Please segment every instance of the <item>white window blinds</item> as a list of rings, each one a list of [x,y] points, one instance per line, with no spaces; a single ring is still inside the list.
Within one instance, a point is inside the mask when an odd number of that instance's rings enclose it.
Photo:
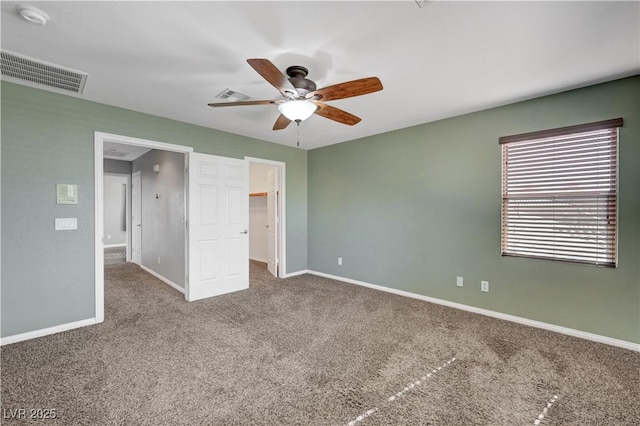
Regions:
[[[502,255],[507,256],[516,256],[584,263],[615,268],[617,260],[617,173],[618,129],[623,123],[622,118],[593,123],[500,138],[503,155],[502,204]]]

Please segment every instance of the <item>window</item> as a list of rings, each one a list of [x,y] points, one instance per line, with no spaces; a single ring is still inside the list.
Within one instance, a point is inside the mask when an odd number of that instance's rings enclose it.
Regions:
[[[615,268],[617,261],[617,173],[618,129],[624,121],[620,118],[604,121],[512,136],[501,137],[503,163],[502,182],[502,255],[584,263]]]

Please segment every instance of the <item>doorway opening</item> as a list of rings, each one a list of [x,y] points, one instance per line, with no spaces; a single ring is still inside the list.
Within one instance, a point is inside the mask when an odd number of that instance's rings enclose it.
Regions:
[[[186,216],[186,180],[185,173],[188,155],[193,148],[116,135],[95,132],[94,138],[95,202],[95,304],[96,322],[104,322],[104,286],[105,246],[110,245],[106,226],[105,209],[105,193],[108,189],[105,183],[105,173],[128,176],[130,184],[127,190],[126,208],[124,222],[127,229],[125,242],[126,250],[126,261],[136,263],[143,269],[183,293],[187,247],[185,220]],[[140,228],[140,215],[142,210],[146,210],[151,215],[146,222],[150,227],[156,222],[179,221],[168,230],[170,241],[154,246],[152,241],[147,241],[148,252],[144,253],[142,247],[145,242],[141,237]],[[178,209],[159,208],[160,203],[165,201],[166,191],[173,193],[171,198]],[[152,167],[162,163],[166,165],[162,179],[155,178]],[[173,250],[167,255],[166,251],[156,253],[158,248]],[[145,177],[147,181],[146,189],[144,193],[139,189],[145,188],[144,181]],[[146,209],[141,205],[143,201],[149,204]],[[151,237],[154,233],[152,229],[146,234]],[[151,263],[150,259],[157,259],[157,264]],[[143,253],[147,256],[145,267]]]
[[[249,215],[250,237],[249,258],[254,261],[265,263],[269,272],[274,276],[283,278],[286,270],[285,259],[285,243],[284,232],[286,228],[285,207],[286,203],[285,184],[285,163],[249,157],[244,157],[249,163],[249,184],[250,190]]]
[[[125,173],[121,170],[113,171],[107,165],[104,172],[103,190],[104,196],[104,259],[105,265],[122,263],[126,262],[129,257],[130,244],[129,243],[131,204],[131,173]]]

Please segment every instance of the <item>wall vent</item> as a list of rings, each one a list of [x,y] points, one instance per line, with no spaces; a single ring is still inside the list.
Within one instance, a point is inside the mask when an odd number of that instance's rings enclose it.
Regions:
[[[237,91],[228,88],[223,91],[217,95],[216,94],[215,98],[224,99],[230,101],[245,101],[251,99],[251,97],[247,95]]]
[[[83,91],[88,74],[75,70],[46,62],[4,50],[0,51],[0,67],[2,75],[8,77],[25,81],[39,85],[41,85],[81,94]]]

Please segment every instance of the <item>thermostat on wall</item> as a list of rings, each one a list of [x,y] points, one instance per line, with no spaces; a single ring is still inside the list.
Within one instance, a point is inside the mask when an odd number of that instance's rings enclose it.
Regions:
[[[57,184],[56,186],[57,204],[77,204],[78,193],[77,189],[77,185],[73,184]]]

